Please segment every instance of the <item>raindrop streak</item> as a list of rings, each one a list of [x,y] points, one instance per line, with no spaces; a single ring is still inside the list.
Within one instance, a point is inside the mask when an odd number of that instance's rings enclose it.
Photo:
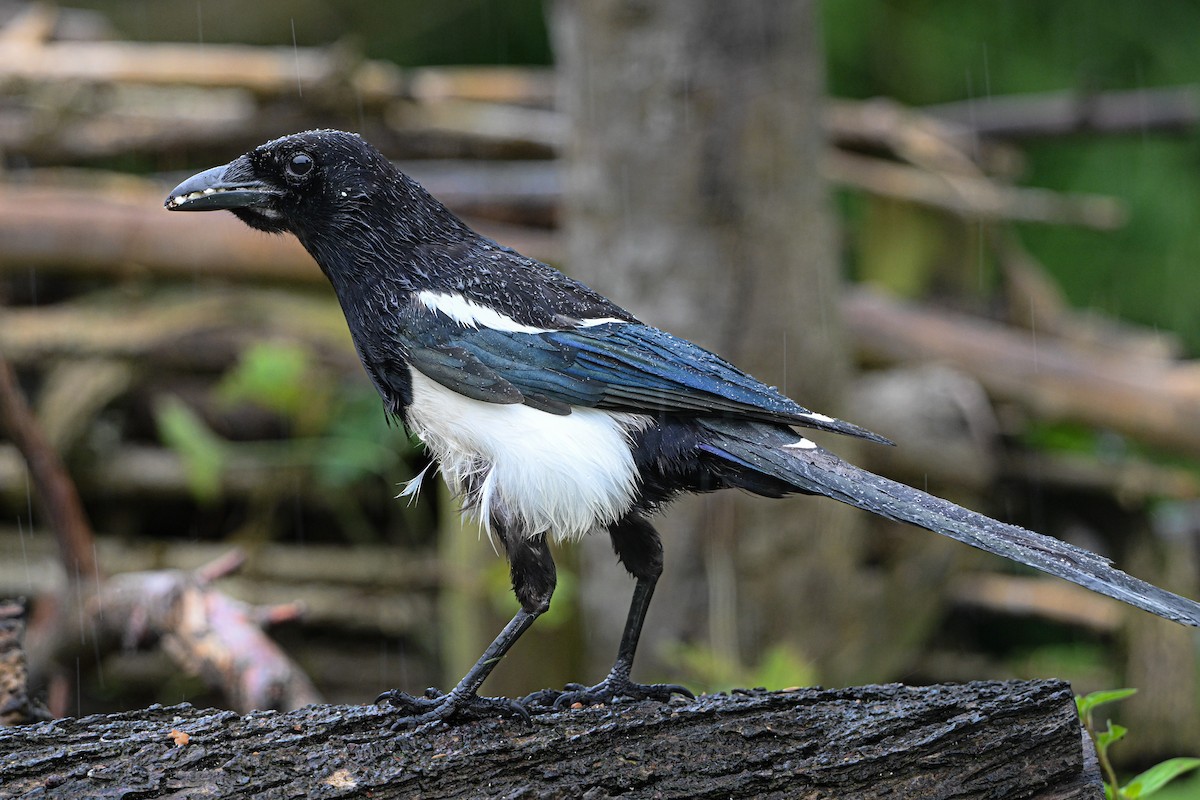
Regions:
[[[1038,333],[1036,323],[1036,309],[1031,302],[1029,325],[1031,341],[1033,353],[1033,365],[1035,374],[1040,373],[1040,366],[1038,344]]]
[[[99,567],[99,558],[97,545],[94,536],[92,540],[93,560],[93,565],[95,584],[95,594],[97,605],[97,611],[100,618],[103,618],[104,610],[103,606],[102,579]]]
[[[290,20],[295,62],[297,81],[298,96],[302,98],[303,95],[301,79],[300,64],[294,18],[291,18]]]
[[[298,474],[294,477],[293,504],[292,502],[293,515],[293,523],[295,530],[295,535],[297,543],[304,544],[306,540],[306,529],[304,517],[302,480]]]
[[[985,264],[985,239],[986,235],[984,222],[981,218],[978,222],[978,273],[979,289],[982,293],[986,287]],[[990,66],[988,46],[985,41],[982,45],[982,59],[984,90],[984,96],[990,98],[992,94],[990,83]],[[978,140],[976,136],[976,148],[978,151]]]
[[[18,514],[17,521],[17,525],[21,546],[22,558],[25,566],[27,586],[27,591],[31,596],[34,594],[32,577],[26,543],[24,525],[23,521]]]
[[[788,331],[785,327],[782,331],[781,341],[782,359],[782,371],[781,390],[783,394],[788,395],[788,369],[787,346],[787,339]]]
[[[984,96],[990,98],[992,94],[990,84],[990,70],[988,46],[985,41],[982,45],[983,72],[984,82]]]
[[[379,673],[378,684],[385,685],[389,679],[390,669],[390,664],[388,642],[386,638],[379,642],[379,652],[378,665]]]
[[[977,253],[977,268],[978,288],[983,295],[986,286],[986,271],[985,267],[986,255],[986,233],[984,220],[980,219],[977,223],[978,228],[977,239],[978,252]]]
[[[93,615],[89,617],[89,636],[92,646],[95,666],[96,682],[100,689],[106,689],[105,673],[102,653],[99,645],[98,616]]]
[[[74,584],[75,590],[71,593],[75,596],[79,618],[79,624],[78,628],[80,636],[80,641],[81,645],[87,643],[85,605],[82,592],[78,591],[78,587],[82,587],[82,576],[79,570],[79,565],[77,559],[74,566],[75,570],[75,579]]]
[[[974,103],[975,94],[974,89],[972,71],[968,68],[965,73],[966,94],[971,126],[971,146],[973,159],[978,163],[982,163],[982,159],[980,151],[980,139],[974,115],[975,110]]]
[[[691,114],[693,102],[693,98],[691,88],[691,76],[689,72],[685,72],[682,78],[682,92],[684,100],[683,105],[683,130],[686,132],[691,130]]]
[[[29,471],[26,468],[25,475],[25,487],[27,503],[27,518],[29,521],[29,529],[31,538],[34,534],[34,522],[32,504],[32,494]],[[18,514],[18,528],[21,534],[21,539],[22,553],[24,560],[30,594],[33,595],[33,583],[29,560],[27,553],[23,526]]]

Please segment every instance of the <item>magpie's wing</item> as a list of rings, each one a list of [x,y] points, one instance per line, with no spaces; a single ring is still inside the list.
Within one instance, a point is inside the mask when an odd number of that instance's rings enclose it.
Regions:
[[[421,328],[421,344],[410,348],[412,365],[432,379],[464,395],[491,402],[512,402],[509,387],[520,393],[525,403],[555,413],[568,413],[571,405],[648,414],[676,413],[749,419],[821,429],[887,443],[884,438],[852,424],[811,412],[705,349],[666,332],[639,323],[613,322],[531,334],[463,326],[448,319],[430,325],[427,318]],[[464,354],[471,356],[470,369],[446,369],[446,363],[461,360]],[[495,395],[492,386],[506,387]],[[480,368],[491,372],[485,379]],[[481,381],[489,387],[481,391]]]
[[[524,395],[519,389],[494,370],[485,365],[469,350],[460,346],[443,344],[428,347],[416,346],[410,350],[410,362],[426,376],[439,383],[453,389],[460,394],[474,399],[492,403],[511,404],[524,402]]]

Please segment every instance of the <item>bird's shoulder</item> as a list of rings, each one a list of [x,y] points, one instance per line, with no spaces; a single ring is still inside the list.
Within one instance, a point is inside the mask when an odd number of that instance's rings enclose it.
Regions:
[[[551,266],[480,236],[469,241],[427,246],[422,254],[430,267],[414,295],[442,311],[453,310],[455,303],[468,303],[477,309],[485,309],[529,329],[554,330],[571,329],[584,322],[606,319],[627,322],[637,322],[632,314],[598,292]]]

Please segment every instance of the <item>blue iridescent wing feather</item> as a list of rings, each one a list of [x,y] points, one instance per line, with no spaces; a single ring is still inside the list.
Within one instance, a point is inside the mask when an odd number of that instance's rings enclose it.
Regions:
[[[434,380],[465,395],[490,402],[514,403],[513,391],[519,392],[528,404],[562,414],[574,406],[649,414],[687,414],[747,419],[821,429],[882,442],[886,439],[849,423],[816,415],[705,349],[659,329],[636,323],[615,322],[539,333],[523,333],[463,326],[441,315],[422,314],[404,327],[412,365]],[[453,368],[462,363],[461,375]]]

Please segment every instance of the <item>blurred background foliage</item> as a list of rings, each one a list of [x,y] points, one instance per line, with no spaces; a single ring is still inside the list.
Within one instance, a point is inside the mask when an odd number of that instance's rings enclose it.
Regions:
[[[835,97],[867,98],[885,95],[907,105],[926,106],[993,96],[1037,92],[1078,92],[1082,103],[1090,92],[1192,84],[1200,74],[1200,50],[1194,45],[1200,7],[1188,1],[1148,4],[1125,0],[1097,4],[1081,0],[1047,3],[994,1],[959,3],[948,0],[833,0],[822,5],[830,92]],[[1200,135],[1195,131],[1185,135],[1079,136],[1021,143],[1027,162],[1020,183],[1061,190],[1105,194],[1125,199],[1131,210],[1128,225],[1111,232],[1029,224],[1018,226],[1023,243],[1050,270],[1073,303],[1180,334],[1192,355],[1200,351],[1200,236],[1196,235],[1200,212]]]

